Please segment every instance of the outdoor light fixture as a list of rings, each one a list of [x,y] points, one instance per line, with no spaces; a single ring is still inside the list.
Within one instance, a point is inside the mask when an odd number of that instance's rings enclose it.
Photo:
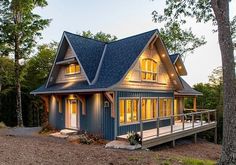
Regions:
[[[165,54],[162,54],[162,57],[165,57]]]
[[[180,69],[182,69],[182,66],[177,67]]]
[[[171,76],[173,77],[174,75],[172,72]]]

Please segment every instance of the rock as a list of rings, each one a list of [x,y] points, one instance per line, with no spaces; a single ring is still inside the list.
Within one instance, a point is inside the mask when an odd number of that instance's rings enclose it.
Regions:
[[[80,136],[78,135],[72,135],[68,136],[67,140],[70,141],[76,141],[80,139]]]
[[[53,133],[48,136],[59,138],[65,139],[70,135],[64,135],[59,132],[55,132],[57,133]]]
[[[125,141],[121,141],[115,140],[113,141],[112,141],[106,144],[105,148],[121,149],[132,150],[140,149],[142,146],[139,144],[135,145],[131,145],[127,142]]]

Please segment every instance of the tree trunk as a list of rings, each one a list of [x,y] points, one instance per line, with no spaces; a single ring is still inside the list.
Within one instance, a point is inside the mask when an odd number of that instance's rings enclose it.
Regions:
[[[234,52],[233,44],[230,31],[229,10],[229,0],[211,0],[211,4],[215,14],[218,27],[218,36],[220,47],[222,59],[223,75],[223,105],[224,109],[223,116],[223,140],[221,157],[219,163],[219,164],[224,165],[236,165],[236,88],[235,84],[236,80],[235,73]]]
[[[21,93],[20,76],[20,70],[19,57],[20,59],[19,55],[20,51],[19,53],[19,40],[17,36],[15,38],[15,53],[14,51],[15,55],[15,79],[16,95],[16,105],[17,121],[17,126],[19,127],[23,127],[22,108],[21,97]]]

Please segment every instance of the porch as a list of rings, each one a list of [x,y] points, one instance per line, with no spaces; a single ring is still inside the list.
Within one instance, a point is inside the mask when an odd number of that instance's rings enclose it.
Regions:
[[[180,114],[176,115],[172,115],[167,117],[160,117],[156,118],[156,128],[154,129],[143,130],[143,126],[144,122],[140,120],[140,131],[138,132],[142,138],[142,148],[147,148],[162,144],[168,142],[172,142],[172,145],[175,146],[175,140],[181,138],[186,137],[191,135],[195,135],[194,138],[195,142],[196,141],[197,135],[197,133],[205,131],[212,129],[215,129],[215,143],[216,141],[217,134],[216,125],[217,125],[216,118],[216,110],[211,110],[202,109],[196,111],[198,112]],[[160,127],[160,121],[162,120],[170,120],[170,126]],[[119,139],[127,139],[127,134],[126,134],[116,137]]]

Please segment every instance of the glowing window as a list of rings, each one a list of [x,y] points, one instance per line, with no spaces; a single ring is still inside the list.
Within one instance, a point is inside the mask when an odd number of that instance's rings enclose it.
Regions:
[[[171,115],[172,113],[171,114],[172,108],[172,98],[160,98],[159,101],[159,116],[162,117],[166,117]]]
[[[71,65],[67,66],[66,70],[66,74],[73,74],[80,73],[81,70],[79,65],[77,64],[69,64]]]
[[[157,106],[158,108],[157,103],[157,99],[153,99],[149,98],[151,99],[147,98],[149,99],[142,99],[142,110],[141,108],[142,114],[142,120],[146,120],[155,119],[157,116],[157,109],[158,111]]]
[[[119,99],[119,103],[120,121],[121,124],[127,123],[130,123],[138,121],[138,99],[122,99],[120,101]]]
[[[156,81],[157,79],[157,62],[152,59],[142,59],[141,66],[141,76],[142,80],[147,81]]]

